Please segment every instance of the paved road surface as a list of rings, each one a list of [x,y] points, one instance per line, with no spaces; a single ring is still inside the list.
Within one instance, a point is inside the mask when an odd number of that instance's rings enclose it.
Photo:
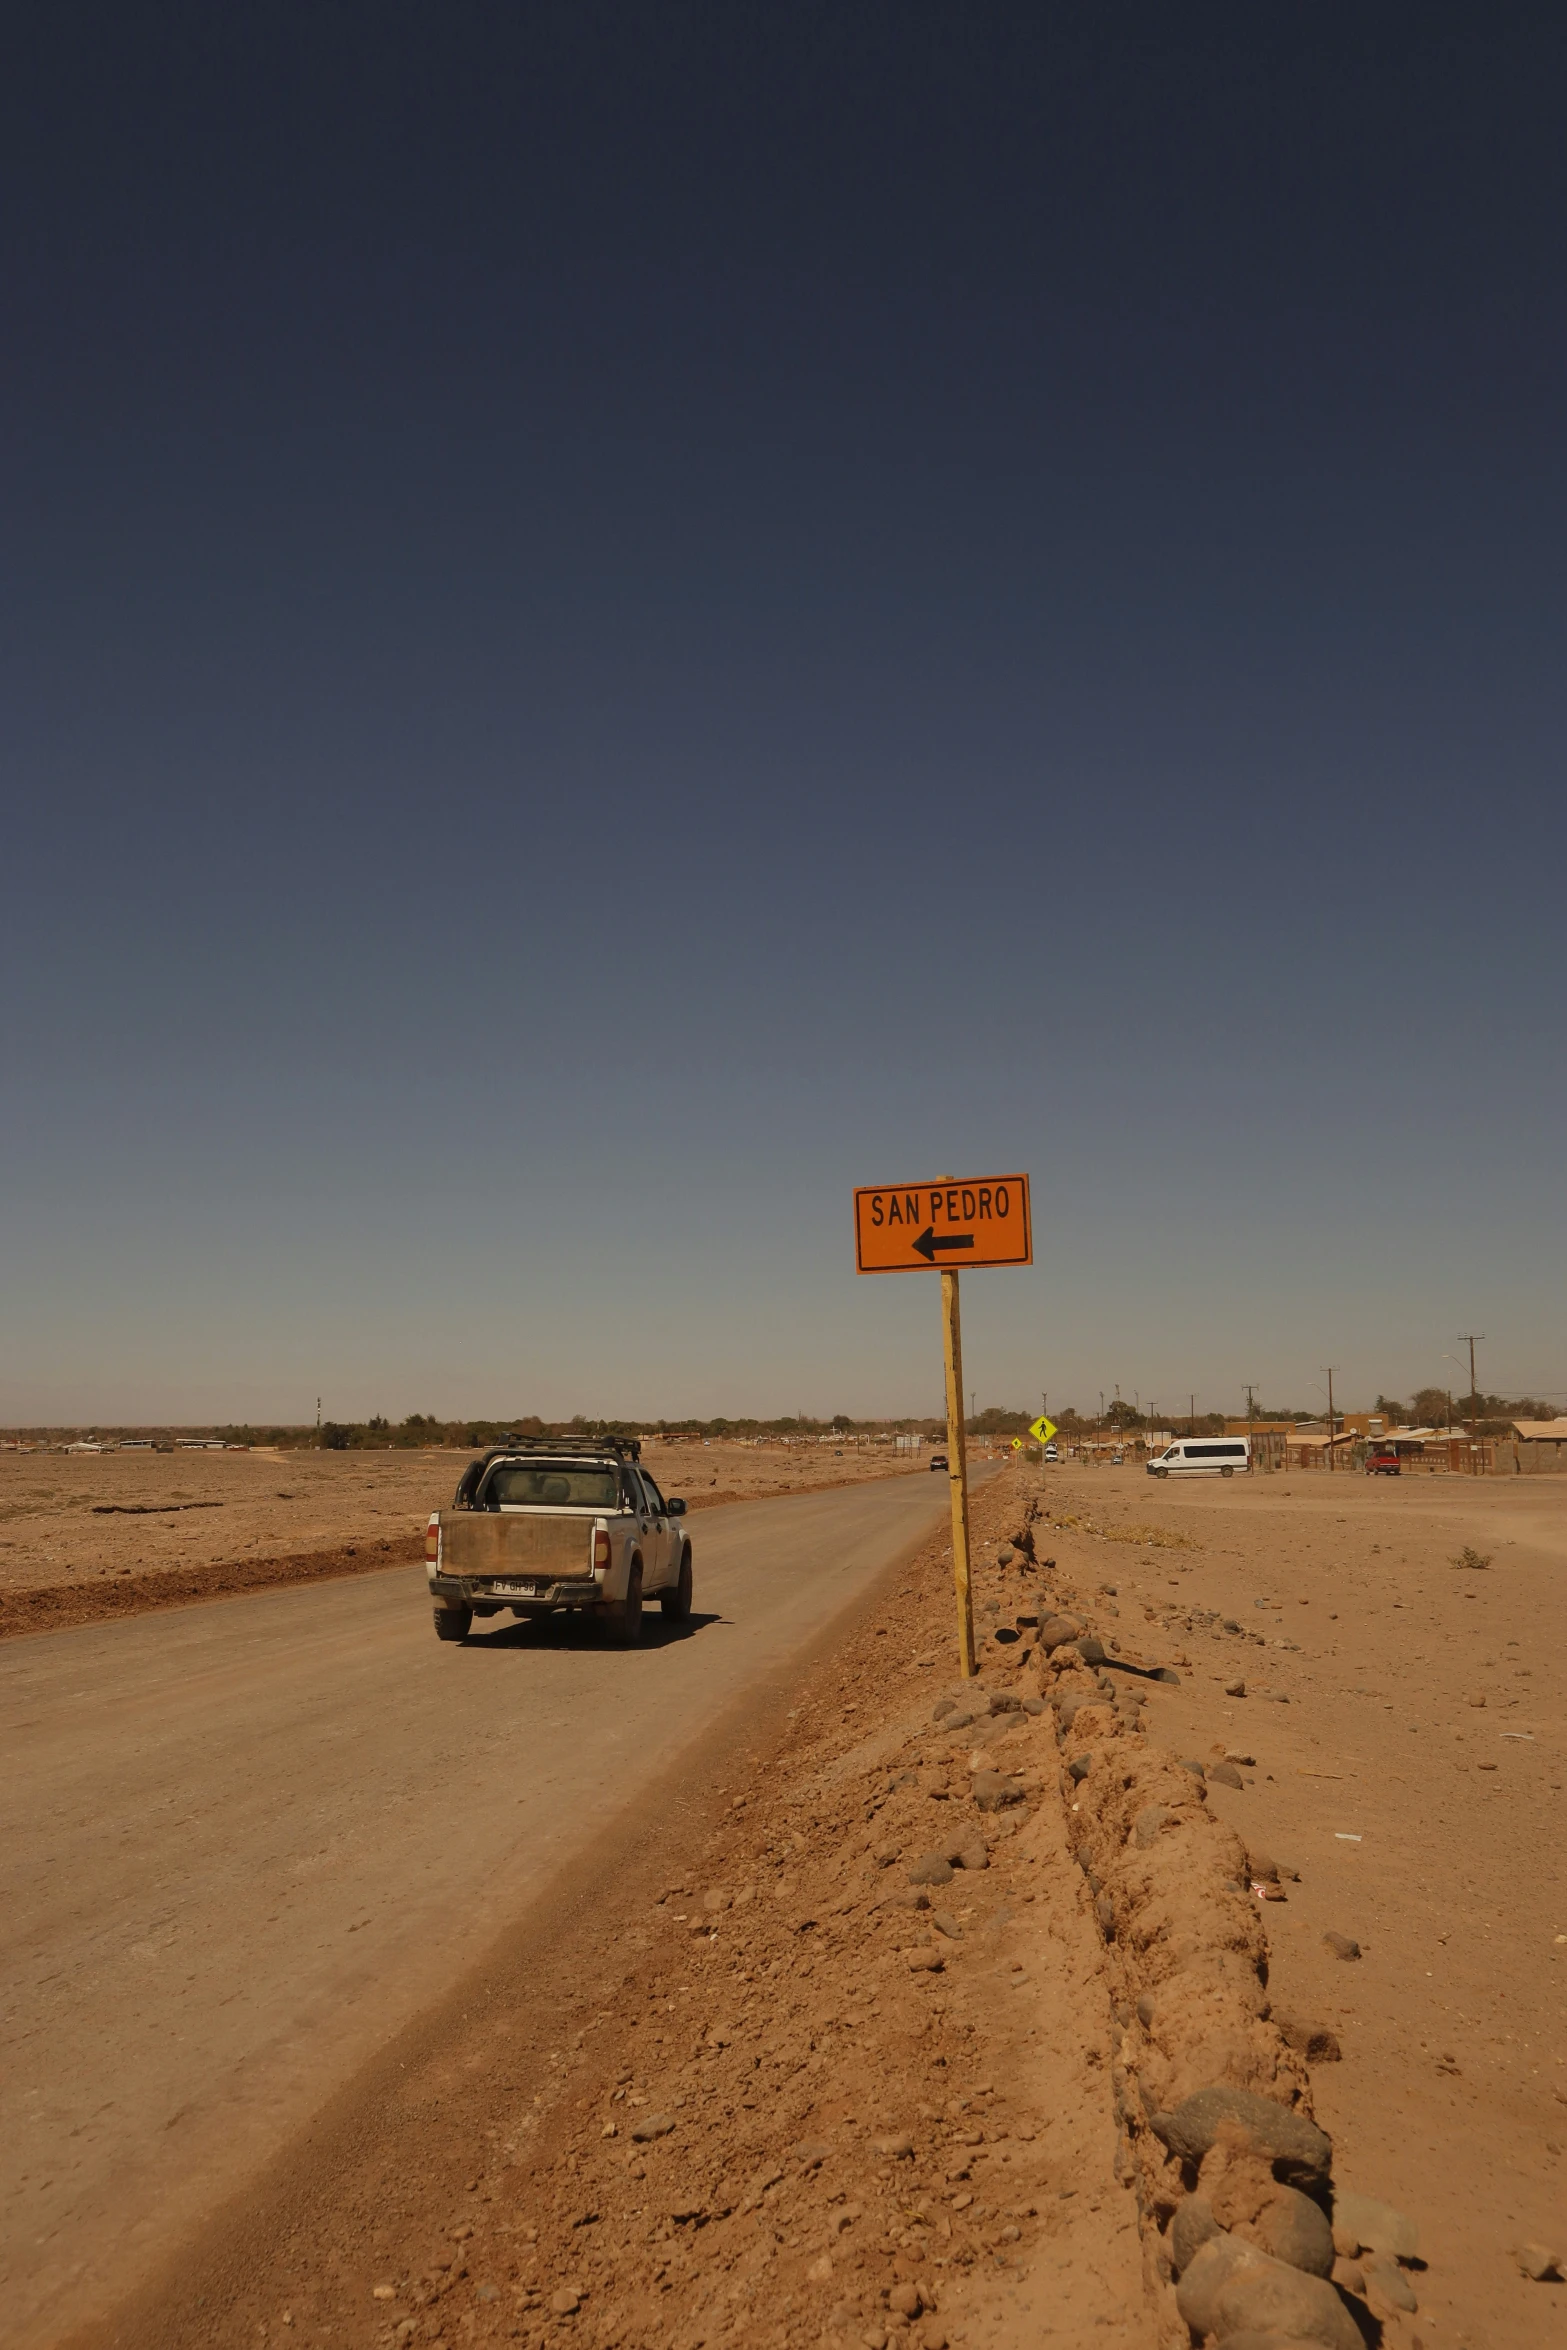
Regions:
[[[6,1820],[0,1856],[0,1934],[5,2002],[0,2044],[0,2283],[10,2343],[43,2343],[103,2309],[286,2140],[374,2047],[442,1990],[508,1919],[740,1693],[789,1660],[902,1549],[935,1529],[947,1480],[913,1477],[717,1510],[695,1517],[696,1625],[676,1638],[650,1608],[642,1651],[611,1651],[586,1628],[537,1631],[501,1618],[462,1649],[435,1642],[419,1569],[281,1591],[21,1641],[0,1650],[0,1765]]]

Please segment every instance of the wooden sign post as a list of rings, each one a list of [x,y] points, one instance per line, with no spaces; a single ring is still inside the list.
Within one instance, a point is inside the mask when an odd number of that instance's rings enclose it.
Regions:
[[[959,1283],[957,1273],[945,1270],[940,1274],[948,1433],[948,1454],[954,1588],[957,1606],[960,1671],[965,1680],[976,1675],[969,1540],[969,1520],[965,1429],[962,1410],[963,1385]]]
[[[973,1622],[959,1281],[953,1258],[973,1267],[1029,1264],[1032,1260],[1029,1184],[1026,1174],[859,1190],[855,1194],[857,1272],[864,1273],[940,1269],[954,1590],[957,1608],[960,1669],[964,1679],[977,1675]]]

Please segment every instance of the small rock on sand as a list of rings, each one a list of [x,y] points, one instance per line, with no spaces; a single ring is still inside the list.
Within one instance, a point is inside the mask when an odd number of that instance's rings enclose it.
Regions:
[[[1256,2241],[1273,2256],[1310,2275],[1326,2278],[1332,2274],[1335,2254],[1333,2230],[1319,2203],[1296,2189],[1282,2186],[1260,2211],[1254,2224]]]
[[[1225,1760],[1209,1766],[1206,1774],[1210,1783],[1216,1783],[1238,1790],[1243,1790],[1244,1782],[1238,1768]]]
[[[1562,2254],[1536,2242],[1525,2242],[1518,2247],[1516,2258],[1521,2272],[1530,2282],[1561,2281],[1565,2265]]]
[[[668,2135],[675,2129],[674,2117],[661,2114],[654,2114],[641,2119],[632,2127],[631,2136],[635,2143],[649,2143]]]
[[[1341,2189],[1334,2195],[1333,2232],[1336,2249],[1348,2258],[1362,2251],[1388,2254],[1400,2259],[1420,2258],[1418,2231],[1414,2222],[1394,2208],[1376,2199]]]
[[[1196,2336],[1213,2335],[1228,2345],[1248,2332],[1283,2343],[1303,2341],[1322,2345],[1322,2350],[1362,2350],[1362,2336],[1343,2299],[1326,2279],[1306,2274],[1232,2236],[1218,2236],[1202,2246],[1177,2289],[1177,2308]]]
[[[914,1972],[933,1972],[942,1971],[944,1962],[940,1952],[933,1946],[926,1945],[910,1952],[907,1958],[907,1967]]]
[[[1381,2302],[1385,2308],[1411,2315],[1418,2311],[1418,2299],[1410,2282],[1393,2258],[1380,2254],[1365,2266],[1365,2275],[1368,2294]]]
[[[1341,2061],[1341,2046],[1332,2030],[1325,2025],[1309,2023],[1275,2014],[1274,2021],[1285,2043],[1312,2063]]]
[[[1185,2198],[1176,2210],[1170,2229],[1169,2246],[1172,2265],[1178,2278],[1189,2267],[1202,2245],[1221,2232],[1209,2201],[1199,2195],[1192,2195]]]
[[[1154,2133],[1182,2160],[1198,2163],[1217,2141],[1222,2125],[1238,2123],[1254,2146],[1273,2163],[1276,2174],[1293,2183],[1316,2185],[1328,2177],[1331,2166],[1331,2140],[1318,2127],[1288,2107],[1243,2089],[1217,2084],[1187,2096],[1171,2111],[1152,2115]]]
[[[951,1882],[954,1872],[951,1862],[938,1853],[930,1852],[923,1855],[911,1865],[907,1872],[908,1882],[913,1885],[944,1885]]]
[[[1021,1785],[998,1772],[980,1771],[974,1775],[971,1790],[972,1800],[980,1811],[998,1811],[1023,1802],[1023,1790]]]
[[[568,2316],[577,2312],[581,2305],[581,2295],[572,2287],[560,2286],[553,2291],[550,2298],[550,2309],[558,2316]]]
[[[1244,1698],[1247,1693],[1245,1680],[1237,1679],[1225,1684],[1224,1695],[1234,1698]]]
[[[1322,1937],[1324,1946],[1336,1957],[1342,1960],[1358,1960],[1362,1956],[1361,1947],[1354,1938],[1329,1930]]]

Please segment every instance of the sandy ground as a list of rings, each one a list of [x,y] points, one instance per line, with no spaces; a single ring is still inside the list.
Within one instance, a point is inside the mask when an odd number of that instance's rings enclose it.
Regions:
[[[939,1535],[891,1573],[810,1667],[748,1694],[671,1779],[498,1940],[470,1976],[383,2051],[230,2211],[92,2340],[128,2345],[304,2341],[397,2350],[503,2343],[856,2350],[1009,2350],[1026,2342],[1169,2344],[1170,2297],[1116,2142],[1116,2084],[1142,2024],[1115,2001],[1131,1959],[1100,1941],[1091,1887],[1070,1855],[1072,1791],[1048,1711],[1011,1713],[953,1739],[932,1717],[952,1679],[950,1565]],[[1257,1906],[1276,2007],[1335,2035],[1340,2057],[1311,2063],[1309,2103],[1334,2140],[1334,2185],[1394,2203],[1419,2229],[1421,2259],[1401,2276],[1418,2309],[1363,2311],[1365,2338],[1395,2350],[1547,2350],[1567,2329],[1567,2285],[1521,2276],[1519,2242],[1564,2246],[1561,2149],[1567,2133],[1562,1644],[1567,1487],[1292,1478],[1160,1486],[1132,1471],[1062,1469],[1047,1485],[1016,1469],[977,1498],[979,1624],[1007,1632],[1028,1583],[1179,1684],[1109,1676],[1145,1696],[1144,1728],[1112,1729],[1095,1771],[1140,1754],[1196,1800],[1199,1781],[1160,1751],[1240,1778],[1208,1777],[1200,1802],[1281,1867],[1286,1898]],[[981,1850],[919,1913],[909,1907],[908,1863],[955,1833]],[[1049,1689],[1024,1639],[984,1645],[986,1690]],[[1033,1496],[1039,1572],[1000,1569],[996,1544]],[[1003,1819],[975,1814],[969,1773],[997,1768],[1025,1799]],[[1327,1932],[1358,1942],[1358,1958],[1330,1955]],[[1468,1544],[1491,1564],[1452,1566]]]
[[[1128,1646],[1159,1642],[1190,1659],[1179,1689],[1154,1693],[1152,1733],[1198,1759],[1225,1745],[1255,1756],[1240,1792],[1213,1785],[1210,1801],[1248,1842],[1301,1872],[1268,1921],[1279,2002],[1320,2016],[1338,2033],[1344,2061],[1314,2075],[1317,2116],[1334,2137],[1347,2182],[1419,2216],[1430,2262],[1418,2329],[1431,2345],[1542,2346],[1567,2325],[1567,2292],[1523,2283],[1509,2253],[1520,2238],[1567,2238],[1567,1868],[1562,1797],[1567,1756],[1567,1480],[1376,1479],[1306,1475],[1162,1482],[1123,1469],[1064,1469],[1050,1481],[1050,1548]],[[1113,1538],[1147,1525],[1197,1546],[1188,1550]],[[1360,1942],[1362,1958],[1340,1962],[1322,1944],[1327,1930]],[[1451,1563],[1467,1546],[1492,1561],[1473,1573]]]
[[[0,1637],[270,1585],[352,1574],[422,1554],[423,1531],[430,1510],[447,1505],[470,1453],[453,1451],[364,1453],[256,1452],[0,1454]],[[666,1495],[681,1494],[696,1508],[907,1473],[910,1461],[886,1448],[648,1444],[647,1463]]]

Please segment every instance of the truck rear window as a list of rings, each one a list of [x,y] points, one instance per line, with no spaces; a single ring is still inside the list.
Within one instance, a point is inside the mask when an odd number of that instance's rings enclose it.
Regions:
[[[499,1464],[492,1471],[477,1506],[493,1508],[510,1507],[581,1508],[613,1512],[618,1506],[619,1484],[617,1471],[608,1465],[544,1464]]]

